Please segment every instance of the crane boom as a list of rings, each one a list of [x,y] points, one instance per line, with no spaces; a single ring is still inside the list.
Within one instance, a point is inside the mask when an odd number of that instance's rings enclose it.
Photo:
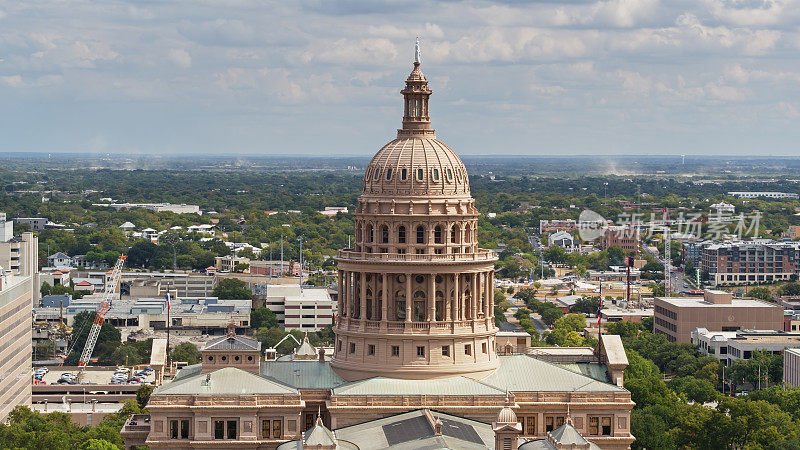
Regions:
[[[110,301],[118,284],[121,277],[121,270],[127,255],[121,255],[111,272],[109,279],[105,282],[102,300],[96,312],[95,318],[86,341],[85,346],[81,354],[78,365],[83,366],[87,366],[92,354],[105,318],[105,315],[110,308]]]

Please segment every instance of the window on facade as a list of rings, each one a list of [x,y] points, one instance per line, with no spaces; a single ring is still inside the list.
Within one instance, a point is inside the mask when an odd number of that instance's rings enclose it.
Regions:
[[[449,346],[445,345],[446,346],[442,346],[442,356],[448,356],[450,355],[450,351]]]
[[[406,242],[406,229],[403,225],[398,228],[398,243],[405,244]]]
[[[225,421],[219,420],[215,421],[214,422],[214,438],[217,439],[224,439],[225,423]]]
[[[470,242],[471,237],[471,233],[469,228],[466,228],[464,232],[464,242]]]
[[[394,346],[391,346],[391,356],[396,357],[398,357],[400,354],[400,347],[396,345],[392,345]]]
[[[401,180],[405,181],[407,178],[407,170],[408,169],[404,168],[402,169],[401,170]]]
[[[599,425],[600,418],[598,417],[589,417],[589,434],[592,435],[598,435],[600,434]]]
[[[419,168],[421,169],[417,169],[417,179],[418,181],[422,181],[423,180],[423,176],[424,174],[423,169]]]
[[[451,169],[449,168],[447,168],[447,177],[449,181],[452,181],[453,179],[453,173]]]
[[[341,352],[342,350],[342,342],[340,339],[337,344],[337,351]]]
[[[483,342],[485,343],[482,343],[482,351],[483,353],[487,353],[487,343]]]
[[[227,439],[236,439],[237,435],[237,422],[233,420],[228,420],[226,423],[226,433]]]
[[[423,226],[418,226],[416,229],[416,240],[418,244],[423,244],[425,241],[425,230]]]
[[[388,243],[389,241],[389,230],[388,226],[384,225],[381,229],[381,242],[384,243]]]
[[[525,416],[523,418],[524,434],[533,436],[537,434],[536,425],[536,416]]]
[[[423,346],[417,346],[416,349],[416,353],[418,357],[424,357],[425,355],[425,347]]]
[[[276,438],[282,438],[282,420],[262,420],[261,436],[263,439]]]
[[[272,437],[275,438],[281,438],[282,436],[282,421],[280,420],[274,420],[273,423],[273,433]]]
[[[433,177],[434,181],[439,181],[439,170],[435,168],[433,170]]]
[[[472,349],[471,344],[466,344],[465,347],[465,355],[472,355]]]
[[[437,225],[434,229],[434,243],[439,244],[443,243],[442,229],[441,226]]]
[[[386,178],[387,180],[391,180],[392,173],[392,169],[390,168],[388,168],[386,174]]]
[[[611,417],[602,417],[600,422],[601,426],[601,434],[605,436],[610,436],[612,433],[612,427],[611,423],[612,423]]]
[[[349,353],[351,353],[351,354],[355,353],[356,346],[355,343],[350,343],[349,349]]]
[[[451,243],[455,243],[457,242],[456,237],[456,227],[457,226],[453,225],[450,230],[450,241]]]
[[[373,242],[374,236],[374,232],[373,227],[372,225],[368,225],[366,234],[367,242]]]
[[[380,169],[378,168],[376,168],[374,172],[374,176],[373,179],[377,181],[379,179],[380,173]]]
[[[552,431],[563,425],[565,421],[565,416],[545,416],[545,431],[548,432]]]
[[[375,353],[375,345],[371,344],[369,344],[368,347],[368,355],[374,355]]]

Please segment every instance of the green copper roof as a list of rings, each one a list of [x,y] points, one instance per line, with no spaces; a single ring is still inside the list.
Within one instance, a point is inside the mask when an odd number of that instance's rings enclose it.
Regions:
[[[466,395],[504,395],[505,391],[465,377],[455,377],[444,379],[416,380],[395,379],[380,377],[375,377],[364,380],[348,383],[333,389],[333,395]]]
[[[491,374],[480,381],[503,391],[507,390],[525,392],[594,392],[625,391],[624,389],[610,383],[598,381],[585,375],[571,371],[563,367],[525,355],[515,355],[511,356],[501,356],[501,366]]]
[[[164,394],[229,395],[281,394],[297,394],[298,390],[233,367],[226,367],[209,373],[189,376],[163,384],[156,389],[152,394]]]

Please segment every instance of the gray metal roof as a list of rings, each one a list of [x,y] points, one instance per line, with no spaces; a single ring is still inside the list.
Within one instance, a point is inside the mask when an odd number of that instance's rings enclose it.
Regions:
[[[348,383],[333,389],[333,395],[396,395],[400,394],[407,395],[504,395],[505,391],[465,377],[461,376],[443,379],[413,380],[376,377]]]
[[[242,336],[230,336],[226,336],[206,342],[203,348],[204,351],[209,350],[261,350],[261,342],[259,341]]]
[[[261,368],[260,372],[262,377],[274,380],[297,389],[332,389],[345,383],[331,368],[329,363],[315,360],[298,360],[296,361],[265,361],[261,363]]]
[[[503,391],[540,392],[594,392],[625,391],[624,389],[612,384],[596,380],[580,373],[573,372],[563,367],[525,355],[515,355],[511,356],[501,356],[501,364],[494,372],[480,381]]]
[[[184,376],[177,380],[163,384],[154,390],[153,394],[173,394],[182,395],[191,394],[200,395],[204,394],[211,395],[243,395],[266,394],[298,394],[298,390],[234,367],[226,367],[206,374],[197,374],[189,376]],[[207,383],[207,376],[211,376]]]

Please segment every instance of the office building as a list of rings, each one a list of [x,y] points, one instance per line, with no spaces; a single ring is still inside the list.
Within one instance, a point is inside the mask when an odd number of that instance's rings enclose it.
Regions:
[[[316,331],[331,325],[337,312],[337,302],[332,299],[326,288],[322,287],[301,287],[297,284],[288,284],[286,285],[267,285],[265,292],[265,299],[263,305],[275,313],[279,324],[286,330]]]
[[[796,388],[800,387],[800,348],[787,348],[783,353],[783,381],[788,385]]]
[[[639,239],[640,233],[638,229],[634,227],[624,226],[608,226],[599,239],[599,247],[605,250],[614,245],[618,246],[623,250],[627,252],[638,252],[639,248]]]
[[[782,330],[784,325],[783,312],[782,308],[776,305],[753,299],[733,299],[731,293],[722,291],[706,290],[703,297],[675,297],[655,298],[654,303],[654,333],[666,335],[670,342],[691,343],[691,332],[697,328],[704,328],[710,331],[735,331],[743,329],[760,330]]]
[[[34,276],[16,275],[12,271],[0,266],[0,422],[4,421],[12,409],[19,405],[29,405],[31,401],[32,332],[31,323],[31,310],[34,299]]]

